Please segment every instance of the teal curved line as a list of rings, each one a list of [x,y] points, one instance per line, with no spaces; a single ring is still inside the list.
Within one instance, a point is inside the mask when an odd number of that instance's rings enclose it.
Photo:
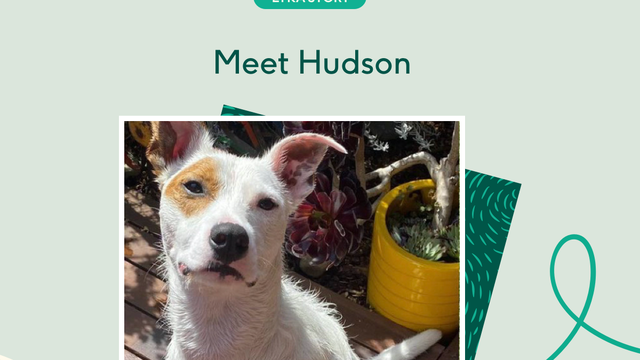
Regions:
[[[485,175],[484,173],[478,182],[477,187],[480,187],[480,185],[482,181],[486,176],[486,174]]]
[[[490,224],[487,223],[487,225],[492,231],[494,233],[497,235],[499,235],[497,231],[494,229],[493,228]]]
[[[490,216],[497,222],[501,221],[496,217],[495,217],[491,211],[492,210],[489,210]]]
[[[481,261],[476,255],[472,253],[471,255],[476,259],[480,266],[483,266]]]
[[[492,243],[497,245],[497,242],[492,239],[489,235],[485,233],[485,236],[489,239],[490,243],[491,241]]]
[[[476,245],[474,243],[469,236],[470,235],[466,235],[467,240],[473,245]]]
[[[487,201],[487,206],[489,206],[491,199],[495,193],[492,192],[488,198]]]
[[[472,180],[468,187],[470,188],[474,185],[473,184],[476,180],[477,179],[482,175],[480,174],[479,174],[475,176]]]
[[[584,321],[592,302],[595,290],[596,278],[596,267],[595,256],[592,248],[586,238],[576,234],[571,234],[563,238],[557,245],[552,255],[550,267],[550,279],[555,296],[565,311],[576,323],[569,335],[547,360],[553,360],[562,352],[573,339],[581,327],[585,329],[597,337],[613,345],[634,353],[640,353],[640,348],[629,345],[616,340],[609,337],[596,330]],[[558,254],[563,245],[572,240],[578,240],[586,249],[588,254],[590,266],[590,275],[589,288],[585,304],[579,317],[567,306],[558,289],[555,277],[555,265]]]

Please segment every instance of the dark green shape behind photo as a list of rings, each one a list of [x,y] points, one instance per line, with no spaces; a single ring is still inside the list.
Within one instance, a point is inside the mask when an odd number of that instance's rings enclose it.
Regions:
[[[465,327],[466,337],[464,346],[467,360],[474,360],[486,317],[489,304],[515,209],[521,184],[476,172],[467,169],[465,174],[466,200],[465,287],[466,302],[465,307]]]
[[[263,116],[260,114],[249,111],[237,108],[227,105],[223,105],[222,111],[221,112],[221,116]]]

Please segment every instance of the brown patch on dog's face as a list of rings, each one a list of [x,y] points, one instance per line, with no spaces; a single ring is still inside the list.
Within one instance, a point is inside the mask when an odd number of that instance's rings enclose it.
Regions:
[[[221,185],[217,175],[217,168],[214,159],[210,158],[205,158],[193,164],[179,172],[169,183],[163,196],[169,199],[180,209],[182,213],[189,217],[198,213],[205,209],[216,197]],[[185,188],[185,184],[192,181],[194,181],[200,184],[203,190],[201,194],[192,194]]]

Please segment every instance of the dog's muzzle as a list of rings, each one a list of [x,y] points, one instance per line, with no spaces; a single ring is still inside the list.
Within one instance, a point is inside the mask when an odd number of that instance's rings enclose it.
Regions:
[[[233,276],[236,280],[244,282],[248,287],[253,287],[257,281],[248,282],[240,272],[234,268],[228,265],[215,262],[211,262],[206,268],[201,271],[206,272],[218,273],[220,278],[223,279],[228,276]],[[178,267],[180,272],[183,276],[187,276],[193,272],[193,270],[183,263],[179,263]]]
[[[210,245],[214,253],[214,258],[224,264],[229,264],[244,257],[247,253],[249,246],[249,237],[245,229],[241,225],[230,223],[222,223],[213,227],[210,233]]]

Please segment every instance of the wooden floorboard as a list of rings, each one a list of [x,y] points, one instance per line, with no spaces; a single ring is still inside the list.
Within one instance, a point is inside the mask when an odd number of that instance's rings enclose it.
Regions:
[[[129,249],[129,253],[124,255],[128,260],[145,269],[154,275],[159,277],[160,276],[158,267],[159,263],[158,257],[160,253],[161,240],[151,233],[146,232],[140,228],[129,223],[125,223],[124,234],[125,232],[125,246]]]
[[[126,347],[125,346],[124,353],[124,359],[127,360],[148,360],[140,357],[135,354],[129,349]]]
[[[459,334],[458,334],[442,353],[438,359],[439,360],[458,360],[459,358]]]
[[[125,241],[130,251],[125,261],[125,298],[130,308],[128,314],[135,314],[129,327],[141,332],[139,324],[149,325],[140,320],[157,319],[166,300],[163,283],[159,278],[156,261],[160,251],[159,244],[160,230],[157,201],[144,196],[130,189],[125,195],[125,219],[129,224],[125,223]],[[334,304],[341,315],[353,347],[361,358],[367,358],[384,349],[412,336],[414,332],[362,307],[335,293],[297,274],[289,274],[300,280],[302,288],[318,290],[321,297]],[[437,344],[416,359],[418,360],[450,360],[441,356],[446,349],[441,344]],[[129,338],[143,350],[151,351],[150,355],[132,347],[134,351],[152,359],[164,350],[154,347],[138,338]],[[159,334],[154,332],[143,339],[158,339]],[[125,329],[129,320],[125,314]],[[453,349],[448,354],[453,357]],[[162,329],[153,330],[162,333]],[[145,328],[147,332],[154,329]]]
[[[139,268],[125,261],[125,301],[126,301],[156,318],[160,318],[167,298],[165,288],[165,283],[157,278],[145,272]]]
[[[166,352],[166,348],[168,344],[169,337],[163,330],[157,320],[153,317],[141,311],[128,303],[125,303],[125,345],[136,353],[141,354],[146,358],[153,360],[162,360]]]
[[[134,190],[125,191],[125,202],[124,206],[125,220],[135,223],[141,227],[148,229],[156,235],[160,236],[160,224],[158,212],[159,204],[157,201]]]
[[[345,330],[351,339],[369,348],[378,352],[398,343],[405,339],[415,335],[415,332],[399,325],[355,303],[332,291],[295,273],[291,272],[288,275],[300,281],[300,286],[305,289],[319,292],[320,297],[331,303],[335,304],[342,317],[342,321],[345,326]],[[423,360],[436,360],[445,348],[441,344],[436,344],[418,359]]]

